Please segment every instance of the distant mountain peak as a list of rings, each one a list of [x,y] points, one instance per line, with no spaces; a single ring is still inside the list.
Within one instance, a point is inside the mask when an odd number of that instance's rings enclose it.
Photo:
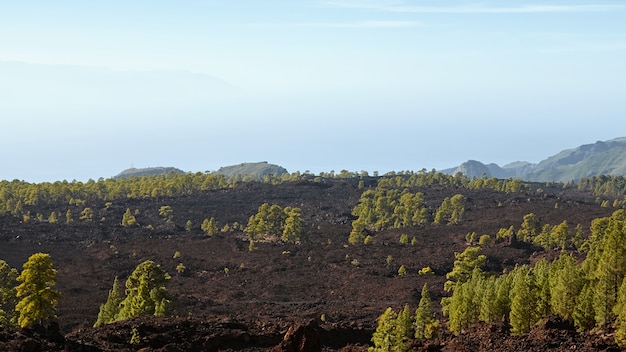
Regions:
[[[222,167],[215,173],[222,174],[228,177],[245,176],[253,176],[258,179],[261,179],[268,175],[276,175],[280,176],[289,172],[286,169],[278,165],[271,164],[266,161],[254,162],[243,163],[236,165]]]
[[[124,170],[117,175],[112,178],[116,179],[132,177],[150,176],[166,174],[172,173],[181,174],[185,172],[175,167],[157,167],[137,168],[131,167],[131,168]]]

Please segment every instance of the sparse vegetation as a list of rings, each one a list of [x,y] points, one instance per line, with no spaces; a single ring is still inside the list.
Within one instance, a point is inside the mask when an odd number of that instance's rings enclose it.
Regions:
[[[479,322],[492,323],[506,321],[514,335],[524,336],[548,316],[557,316],[573,325],[580,331],[607,331],[620,344],[626,344],[625,281],[626,254],[619,248],[626,248],[623,202],[616,197],[600,196],[596,204],[568,199],[592,199],[589,193],[572,185],[541,184],[541,193],[536,185],[483,178],[473,180],[424,172],[417,174],[409,172],[383,176],[379,181],[365,176],[361,179],[319,177],[317,185],[310,176],[299,175],[297,179],[310,181],[283,185],[290,196],[273,195],[275,189],[259,184],[227,187],[228,192],[206,194],[199,206],[176,198],[174,190],[170,195],[133,197],[116,200],[103,208],[104,187],[100,187],[97,195],[75,192],[72,202],[48,203],[52,197],[34,196],[39,203],[27,203],[22,190],[17,196],[0,193],[0,198],[20,199],[21,204],[5,202],[1,236],[9,251],[21,245],[60,249],[75,237],[80,239],[75,263],[88,267],[81,251],[117,263],[100,271],[114,278],[113,268],[124,275],[145,258],[157,257],[178,274],[173,280],[184,290],[197,283],[218,283],[238,294],[237,299],[247,300],[261,286],[250,278],[259,276],[269,300],[290,291],[294,275],[306,272],[307,288],[316,299],[325,295],[345,296],[346,290],[362,284],[364,292],[373,292],[372,277],[390,287],[388,293],[402,285],[423,289],[419,305],[417,291],[405,303],[386,292],[385,300],[418,308],[407,329],[405,307],[394,313],[397,326],[387,331],[398,336],[385,339],[382,327],[373,348],[380,348],[390,341],[398,341],[397,349],[412,345],[410,339],[436,338],[442,328],[458,334]],[[125,291],[116,278],[96,322],[99,327],[129,315],[131,310],[146,315],[162,315],[175,308],[178,315],[187,317],[188,307],[172,307],[164,287],[170,277],[161,270],[163,279],[156,290],[146,288],[149,274]],[[17,323],[16,301],[9,301],[14,294],[0,294],[0,325],[9,326]],[[18,271],[0,263],[0,293],[16,290]],[[216,218],[203,219],[209,211],[229,230],[215,237],[184,236],[186,242],[178,242],[194,223],[206,233],[219,234]],[[366,224],[358,234],[367,247],[345,245],[350,223],[350,209],[356,218],[351,229]],[[333,324],[347,318],[336,303],[319,298],[320,312],[332,313]],[[76,298],[84,290],[104,295],[106,287],[94,291],[91,276],[83,289],[64,282],[62,292]],[[192,291],[187,299],[202,301],[222,294],[207,284],[204,292]],[[422,196],[418,214],[427,220],[413,223],[408,199],[417,200]],[[444,281],[440,268],[453,268],[446,276],[443,293],[440,286],[433,290],[434,304],[426,288]],[[240,224],[261,201],[267,198],[243,232]],[[448,211],[456,195],[464,198],[463,211]],[[369,191],[354,208],[333,205],[343,196],[353,205]],[[259,192],[249,204],[236,197],[246,192]],[[69,276],[71,261],[64,255],[64,278]],[[285,180],[270,176],[263,183],[278,185]],[[504,185],[519,187],[514,195],[499,189]],[[508,225],[513,210],[524,217]],[[217,206],[210,204],[211,196],[226,199]],[[161,211],[164,202],[179,215]],[[271,202],[297,204],[299,208],[279,206]],[[462,226],[432,225],[438,218],[442,225],[463,222]],[[223,293],[229,305],[236,293]],[[591,222],[590,214],[608,214]],[[187,185],[187,195],[195,195],[194,186]],[[375,298],[368,298],[372,307],[382,303]],[[67,224],[56,222],[65,211]],[[131,226],[141,211],[140,226]],[[222,211],[232,198],[233,210]],[[78,212],[80,218],[71,223],[72,212]],[[76,275],[87,275],[87,268],[81,268]],[[340,301],[353,309],[358,303]],[[151,250],[155,242],[165,251]],[[291,194],[302,194],[303,200],[291,198]],[[179,260],[179,250],[185,251],[184,260]],[[428,182],[438,182],[432,192]],[[256,244],[263,249],[252,254]],[[114,229],[109,237],[106,225]],[[42,234],[33,233],[33,229],[42,229]],[[108,236],[93,242],[102,233]],[[474,191],[484,186],[490,191]],[[406,230],[393,230],[397,224]],[[143,190],[124,190],[141,194]],[[149,222],[156,225],[148,232]],[[410,243],[415,247],[396,245]],[[53,314],[41,320],[54,319]]]

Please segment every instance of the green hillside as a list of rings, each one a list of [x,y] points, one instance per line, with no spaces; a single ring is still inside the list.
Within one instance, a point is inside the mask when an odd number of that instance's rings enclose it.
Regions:
[[[132,177],[151,176],[173,173],[181,174],[185,172],[175,167],[149,167],[147,168],[130,168],[125,170],[121,172],[117,175],[112,178],[116,179]]]
[[[452,174],[460,172],[471,178],[483,176],[501,178],[517,178],[532,181],[547,182],[545,181],[561,182],[576,181],[583,177],[589,177],[599,175],[626,176],[626,137],[604,141],[599,141],[595,143],[582,145],[575,148],[564,150],[554,155],[549,157],[537,164],[533,164],[525,162],[514,162],[501,167],[495,164],[486,165],[480,162],[472,160],[464,163],[457,167],[444,170],[442,172]]]
[[[228,177],[245,177],[243,176],[253,177],[257,179],[261,179],[268,175],[276,175],[280,176],[289,172],[285,168],[263,161],[264,162],[248,163],[244,163],[236,165],[222,167],[215,173],[224,175]]]

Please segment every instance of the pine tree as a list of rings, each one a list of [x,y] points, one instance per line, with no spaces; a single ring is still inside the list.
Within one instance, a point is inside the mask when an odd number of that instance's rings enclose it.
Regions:
[[[108,297],[106,302],[100,306],[100,311],[99,311],[97,320],[93,326],[96,327],[116,321],[116,317],[119,313],[120,309],[120,304],[124,298],[121,287],[117,277],[115,277],[112,288],[109,292]]]
[[[457,224],[462,221],[464,216],[466,203],[466,200],[464,196],[460,194],[456,194],[450,198],[450,202],[452,210],[449,222],[453,224]]]
[[[452,215],[453,209],[452,211],[452,206],[451,201],[449,197],[445,197],[442,203],[437,210],[435,215],[434,222],[436,224],[443,224],[447,222],[450,218]]]
[[[583,225],[579,224],[576,227],[576,231],[574,236],[571,240],[572,245],[576,250],[581,251],[582,249],[582,245],[584,242],[583,234],[582,230],[582,226]]]
[[[512,334],[519,335],[529,332],[531,328],[536,321],[535,310],[535,301],[533,295],[533,291],[534,281],[532,273],[525,264],[524,266],[515,268],[513,279],[513,284],[511,294],[511,304],[510,321]]]
[[[496,297],[494,305],[495,305],[494,310],[495,310],[494,315],[499,318],[503,321],[507,320],[510,314],[511,305],[510,292],[512,288],[513,276],[509,273],[504,273],[495,280],[496,293]]]
[[[56,221],[58,221],[56,212],[52,211],[49,216],[48,218],[48,222],[53,224],[58,222]]]
[[[167,223],[171,223],[173,219],[173,209],[169,206],[165,205],[167,206],[161,206],[159,209],[159,214]]]
[[[56,284],[56,272],[49,254],[37,253],[30,256],[28,260],[23,266],[23,270],[16,280],[21,283],[16,289],[16,295],[20,300],[15,308],[19,313],[18,323],[21,327],[25,327],[51,319],[56,317],[56,307],[60,294],[51,288]]]
[[[532,242],[535,236],[541,233],[542,227],[539,221],[534,213],[530,213],[525,215],[524,215],[522,224],[520,229],[517,234],[519,239],[525,242]]]
[[[479,320],[489,323],[496,322],[502,316],[499,316],[499,312],[496,305],[497,301],[497,292],[496,279],[493,275],[486,280],[484,282],[483,294],[481,299],[480,306]]]
[[[136,223],[136,219],[132,214],[130,208],[127,208],[123,216],[121,223],[121,225],[125,227],[134,225]]]
[[[483,272],[477,268],[473,270],[471,278],[466,283],[457,283],[453,291],[452,297],[446,300],[442,300],[444,315],[449,315],[448,326],[450,331],[457,335],[464,329],[479,321],[481,300],[482,300],[482,290],[484,279]]]
[[[573,315],[576,304],[576,299],[579,295],[583,287],[584,283],[581,271],[575,258],[570,254],[563,254],[551,265],[556,268],[551,275],[551,305],[554,312],[566,320],[573,321]]]
[[[553,226],[549,225],[550,224],[545,224],[542,228],[540,232],[532,239],[533,244],[540,246],[547,251],[553,248],[552,236]]]
[[[444,289],[448,291],[452,290],[457,282],[463,283],[467,281],[471,276],[474,269],[479,268],[485,263],[486,259],[485,255],[479,255],[482,247],[468,247],[461,253],[455,253],[455,259],[453,270],[445,275],[448,280],[444,285]]]
[[[283,208],[276,204],[274,204],[269,207],[268,212],[264,219],[268,227],[269,235],[280,237],[283,232],[284,223],[287,216],[284,211]]]
[[[594,309],[596,316],[596,323],[598,327],[603,327],[610,323],[613,318],[613,308],[617,301],[617,291],[626,273],[626,220],[624,220],[626,213],[622,210],[618,210],[609,218],[603,233],[599,234],[598,238],[601,243],[592,247],[587,259],[591,261],[595,260],[595,270],[593,278],[596,283],[594,294]]]
[[[284,221],[283,232],[281,238],[282,242],[290,242],[294,243],[300,241],[302,235],[302,231],[301,208],[295,208],[285,207],[286,218]]]
[[[91,208],[90,208],[87,207],[82,210],[81,215],[79,218],[79,220],[90,222],[93,220],[93,212]]]
[[[398,315],[390,306],[378,319],[377,327],[372,337],[372,341],[374,345],[367,350],[371,352],[384,351],[393,351],[402,352],[407,351],[409,346],[404,343],[404,339],[400,335],[397,321]]]
[[[427,285],[425,283],[421,292],[421,296],[418,307],[415,313],[415,319],[414,326],[415,332],[414,337],[420,339],[430,339],[435,338],[437,334],[438,322],[436,319]]]
[[[207,235],[211,236],[218,233],[219,232],[219,228],[216,221],[212,216],[210,219],[204,219],[202,224],[201,227],[202,231],[206,232],[208,234]]]
[[[414,334],[413,329],[413,319],[411,316],[410,310],[408,305],[405,305],[403,309],[399,312],[396,320],[397,328],[398,339],[403,346],[408,345],[408,341],[412,338]]]
[[[461,284],[462,283],[457,283],[454,288],[452,296],[447,299],[442,299],[442,306],[444,314],[448,316],[448,329],[457,336],[461,331],[461,330],[469,325],[467,317],[470,303],[471,305],[471,297],[467,283]]]
[[[569,230],[567,221],[564,221],[558,225],[551,231],[551,235],[552,239],[551,242],[559,248],[564,249],[566,248],[569,235]]]
[[[167,297],[167,291],[166,286],[171,277],[152,261],[145,261],[140,263],[126,281],[126,296],[120,304],[120,310],[115,320],[122,320],[142,315],[150,315],[161,316],[165,314],[169,306],[170,302]]]
[[[536,307],[535,311],[538,317],[543,317],[547,316],[552,313],[551,294],[551,270],[553,266],[549,264],[545,258],[536,263],[532,271],[535,278],[535,284],[536,288],[534,292],[534,296],[536,303]]]
[[[593,284],[587,281],[576,300],[576,306],[574,307],[574,311],[572,315],[575,325],[579,331],[584,331],[592,329],[595,324],[595,314],[593,301],[594,295]]]
[[[626,279],[622,281],[622,282],[618,291],[618,296],[616,305],[614,307],[613,311],[616,316],[615,325],[616,332],[615,333],[615,340],[618,345],[625,347],[626,345]]]
[[[349,236],[348,240],[350,244],[354,245],[362,243],[366,237],[365,232],[366,227],[363,221],[357,219],[352,222],[352,229],[349,235]]]
[[[0,259],[0,327],[17,326],[17,316],[15,308],[17,302],[16,295],[16,290],[18,273],[16,269],[11,267],[4,261]]]

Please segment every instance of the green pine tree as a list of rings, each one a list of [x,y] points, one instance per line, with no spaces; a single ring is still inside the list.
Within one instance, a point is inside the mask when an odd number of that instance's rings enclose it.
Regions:
[[[489,323],[495,322],[501,317],[498,310],[496,305],[497,301],[497,293],[496,278],[492,276],[485,280],[484,285],[483,292],[480,304],[479,320]]]
[[[502,321],[506,321],[510,315],[511,305],[510,291],[511,291],[513,283],[513,276],[509,273],[504,273],[496,279],[495,283],[496,291],[495,307],[494,308],[495,312],[494,313],[495,316]]]
[[[535,286],[534,294],[536,305],[535,313],[540,317],[546,317],[552,313],[551,294],[551,270],[553,266],[549,264],[545,258],[536,263],[532,270],[535,280]]]
[[[148,315],[161,316],[165,315],[170,303],[167,297],[167,291],[166,286],[171,277],[153,262],[148,260],[140,263],[126,281],[126,296],[120,304],[120,310],[115,320],[123,320],[142,315]]]
[[[531,328],[536,322],[535,300],[533,294],[534,279],[531,270],[525,265],[521,267],[518,267],[514,270],[513,283],[511,294],[511,305],[510,318],[511,330],[513,334],[518,335],[524,334],[529,332]]]
[[[437,336],[438,328],[438,322],[436,318],[427,284],[424,284],[421,292],[421,296],[418,307],[415,313],[415,317],[414,328],[415,332],[414,337],[420,339],[432,339]]]
[[[461,253],[455,253],[455,262],[452,271],[446,274],[447,281],[444,285],[444,289],[448,291],[452,290],[456,285],[456,283],[462,283],[467,281],[471,277],[473,270],[479,268],[485,263],[486,259],[485,255],[480,255],[481,247],[468,247]]]
[[[294,243],[300,241],[303,231],[302,227],[301,212],[301,208],[297,208],[285,207],[286,220],[285,218],[284,223],[281,239],[284,242],[289,242]]]
[[[575,325],[579,331],[584,331],[591,330],[595,325],[595,314],[593,300],[594,296],[593,283],[587,282],[583,287],[579,295],[576,299],[576,306],[574,307],[574,311],[572,315]]]
[[[112,288],[109,292],[108,297],[106,302],[100,306],[100,311],[99,311],[97,320],[93,326],[96,327],[116,321],[116,316],[118,316],[120,309],[120,304],[124,298],[121,287],[117,277],[115,277]]]
[[[122,218],[121,225],[125,227],[134,225],[136,223],[136,219],[132,214],[130,208],[127,208]]]
[[[212,216],[210,219],[204,219],[201,228],[207,235],[212,236],[218,233],[219,232],[219,228],[216,221]]]
[[[385,312],[378,318],[378,322],[376,330],[373,335],[371,340],[375,346],[368,348],[368,352],[389,351],[393,351],[402,352],[407,351],[409,346],[403,343],[403,338],[400,336],[397,322],[398,314],[390,307],[385,310]]]
[[[614,307],[613,311],[616,316],[615,325],[616,332],[615,333],[615,341],[619,346],[626,347],[626,279],[622,281],[622,282],[618,291],[618,296],[616,305]]]
[[[531,213],[524,215],[523,220],[520,229],[517,234],[518,238],[519,239],[525,242],[533,242],[535,236],[539,235],[541,233],[542,227],[539,221],[534,213]]]
[[[51,288],[56,284],[56,271],[53,267],[53,263],[49,254],[37,253],[30,256],[28,260],[23,266],[23,270],[16,280],[20,283],[16,290],[16,295],[19,300],[15,308],[19,314],[18,323],[22,328],[36,324],[40,324],[47,320],[56,318],[56,307],[60,296],[59,292]]]
[[[396,320],[397,328],[398,340],[400,340],[401,345],[408,345],[411,338],[413,338],[414,333],[413,330],[413,319],[408,305],[405,305],[403,309],[399,312]]]
[[[8,327],[17,325],[17,312],[14,310],[17,303],[16,291],[18,272],[15,268],[11,268],[5,261],[0,260],[0,327]]]
[[[573,321],[573,315],[576,304],[576,299],[579,295],[583,287],[584,282],[581,270],[575,258],[570,254],[563,254],[551,264],[556,268],[551,275],[551,304],[553,312],[557,314],[566,320]]]

